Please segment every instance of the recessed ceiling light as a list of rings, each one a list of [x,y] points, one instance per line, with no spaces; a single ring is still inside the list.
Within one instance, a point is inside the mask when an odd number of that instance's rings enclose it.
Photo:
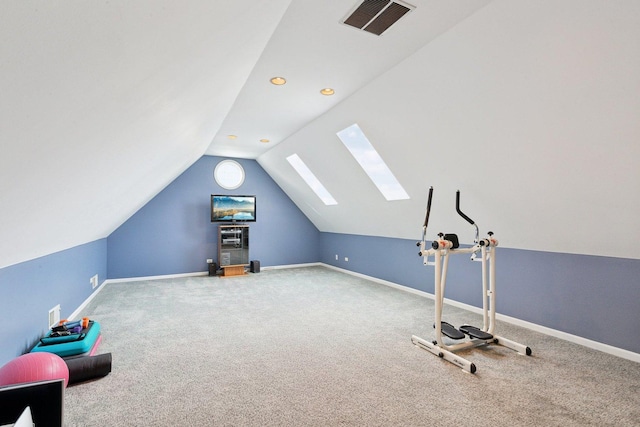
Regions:
[[[227,138],[232,140],[237,139],[237,135],[229,134],[231,135],[227,135]]]
[[[330,88],[323,88],[320,92],[322,95],[329,96],[334,94],[335,93],[334,89]]]
[[[270,82],[275,85],[283,85],[286,83],[286,79],[282,77],[274,77],[270,79]]]
[[[271,141],[268,139],[260,139],[260,142],[264,143],[268,143]]]

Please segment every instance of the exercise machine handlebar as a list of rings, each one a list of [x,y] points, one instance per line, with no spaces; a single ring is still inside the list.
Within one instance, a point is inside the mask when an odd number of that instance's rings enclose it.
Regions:
[[[428,220],[429,220],[433,191],[433,186],[430,186],[429,191],[427,206],[425,220],[423,226],[426,229],[428,225]]]
[[[479,242],[479,228],[471,218],[461,211],[460,206],[460,190],[456,190],[456,210],[459,215],[468,222],[475,227],[475,243]]]
[[[433,193],[433,186],[430,186],[429,190],[427,206],[426,210],[426,214],[423,226],[422,237],[422,241],[424,242],[425,241],[426,233],[427,228],[430,214],[431,205]],[[420,242],[416,243],[419,247],[420,243]]]
[[[461,211],[460,206],[460,190],[456,190],[456,210],[459,215],[472,225],[475,225],[474,221],[464,213]]]

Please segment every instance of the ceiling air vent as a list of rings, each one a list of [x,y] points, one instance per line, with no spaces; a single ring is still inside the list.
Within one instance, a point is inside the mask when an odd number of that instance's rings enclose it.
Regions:
[[[355,8],[342,22],[347,25],[369,32],[373,34],[380,35],[407,13],[416,8],[411,5],[397,1],[385,0],[365,0],[359,4]]]

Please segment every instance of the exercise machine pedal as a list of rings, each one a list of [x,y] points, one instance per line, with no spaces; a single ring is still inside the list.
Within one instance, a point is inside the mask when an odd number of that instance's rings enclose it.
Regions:
[[[472,338],[475,338],[483,340],[490,340],[494,336],[476,327],[468,325],[462,325],[458,330],[468,335]]]
[[[464,339],[465,337],[464,333],[463,333],[450,324],[446,322],[442,321],[441,324],[441,332],[448,337],[452,339],[457,340]]]

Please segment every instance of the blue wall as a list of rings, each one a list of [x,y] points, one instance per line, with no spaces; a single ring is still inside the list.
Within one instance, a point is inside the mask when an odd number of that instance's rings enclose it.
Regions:
[[[498,247],[496,255],[497,271],[497,311],[502,314],[640,354],[640,316],[637,311],[640,298],[640,260],[519,250]],[[434,294],[434,268],[424,266],[415,241],[399,239],[328,233],[321,233],[321,262]],[[450,257],[446,297],[464,303],[478,307],[482,304],[480,263],[471,262],[466,254]],[[337,253],[340,260],[334,260]]]
[[[60,252],[0,269],[0,288],[2,295],[0,299],[0,318],[4,326],[0,335],[0,366],[30,349],[48,328],[48,311],[59,303],[61,307],[61,318],[68,317],[89,297],[93,290],[90,284],[91,277],[98,273],[100,284],[106,279],[107,239],[102,239]]]
[[[213,168],[223,158],[204,156],[174,181],[107,238],[12,266],[0,269],[0,316],[6,327],[0,338],[0,365],[23,353],[47,330],[47,311],[60,303],[62,317],[68,317],[92,293],[89,278],[98,273],[101,282],[106,278],[122,278],[207,271],[206,258],[216,258],[217,227],[209,221],[209,194],[256,194],[258,221],[250,224],[250,257],[261,261],[261,266],[268,266],[321,262],[430,293],[434,293],[433,268],[423,266],[414,240],[329,233],[320,233],[254,160],[239,160],[246,172],[246,182],[237,190],[227,191],[217,186],[213,178]],[[637,303],[640,299],[640,260],[565,254],[498,248],[498,292],[497,309],[499,313],[630,351],[640,353],[640,317],[637,313]],[[480,264],[469,261],[467,256],[456,256],[451,259],[447,298],[479,307],[481,303],[480,280]]]
[[[319,257],[319,232],[315,227],[255,160],[234,159],[244,167],[246,178],[242,186],[235,190],[224,190],[215,183],[213,171],[217,163],[224,158],[205,155],[195,163],[108,237],[108,279],[198,272],[207,271],[206,259],[217,259],[217,225],[210,222],[210,194],[234,194],[257,195],[256,223],[250,223],[250,258],[259,260],[262,266],[282,265],[317,262]]]

